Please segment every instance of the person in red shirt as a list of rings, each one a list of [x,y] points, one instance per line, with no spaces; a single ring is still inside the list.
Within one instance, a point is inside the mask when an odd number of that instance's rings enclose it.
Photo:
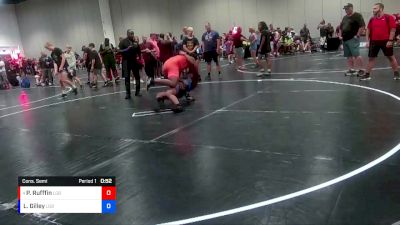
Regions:
[[[382,50],[384,54],[389,60],[394,73],[394,80],[400,80],[398,69],[398,64],[396,59],[393,54],[393,47],[396,29],[396,25],[394,17],[390,15],[384,13],[384,5],[381,3],[376,3],[373,8],[373,14],[374,16],[370,19],[366,35],[367,39],[367,47],[369,47],[369,60],[366,75],[361,76],[360,80],[371,80],[370,74],[375,64],[376,59],[380,50]]]
[[[160,50],[160,62],[163,63],[173,56],[173,45],[172,34],[170,33],[165,34],[167,35],[161,34],[160,33],[160,38],[158,42],[158,46]]]
[[[143,42],[140,45],[142,56],[144,62],[144,66],[145,72],[148,78],[154,79],[157,65],[157,59],[155,47],[153,42],[149,41],[148,41],[146,37],[142,37]]]
[[[396,13],[398,14],[394,14],[394,15],[396,19],[396,33],[395,35],[397,39],[398,43],[399,46],[400,44],[400,13]]]
[[[246,69],[243,65],[244,55],[243,41],[247,41],[247,40],[242,34],[242,28],[239,26],[235,27],[234,27],[232,31],[232,38],[233,42],[236,61],[237,69],[241,70],[245,70]]]

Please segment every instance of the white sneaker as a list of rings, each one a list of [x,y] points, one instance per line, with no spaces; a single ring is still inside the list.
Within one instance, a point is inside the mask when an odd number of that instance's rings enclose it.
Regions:
[[[258,71],[260,72],[265,72],[265,69],[263,68]]]

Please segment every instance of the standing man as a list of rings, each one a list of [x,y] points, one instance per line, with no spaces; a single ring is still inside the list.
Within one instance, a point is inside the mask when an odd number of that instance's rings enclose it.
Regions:
[[[91,75],[90,68],[91,70],[91,58],[90,60],[91,51],[88,47],[84,46],[82,46],[83,56],[84,64],[86,68],[88,75],[88,79],[87,84],[90,85]]]
[[[105,75],[105,74],[102,73],[103,63],[103,62],[100,55],[95,49],[95,45],[94,43],[90,43],[89,45],[89,49],[91,50],[90,54],[91,64],[90,70],[92,78],[91,81],[91,87],[93,88],[97,88],[97,79],[100,75],[104,83],[103,86],[105,87],[111,84],[107,79]]]
[[[77,75],[77,68],[76,64],[77,58],[76,60],[75,52],[72,51],[72,46],[68,45],[66,46],[66,50],[64,54],[66,58],[66,60],[69,66],[68,69],[70,74],[72,78],[72,81],[79,85],[82,89],[83,87],[83,86],[78,76]]]
[[[361,14],[353,11],[353,6],[350,2],[342,8],[345,10],[346,14],[343,18],[340,26],[339,35],[339,39],[343,41],[344,57],[347,57],[348,67],[348,71],[344,74],[350,76],[352,75],[363,76],[365,72],[362,70],[363,66],[362,58],[360,55],[360,37],[365,27],[365,23],[363,18]],[[360,69],[357,71],[354,69],[356,68]]]
[[[130,77],[131,71],[135,78],[136,84],[135,82],[136,87],[135,96],[139,97],[141,96],[140,91],[140,81],[139,64],[138,57],[141,61],[141,52],[140,48],[139,43],[135,42],[134,37],[134,31],[130,29],[127,32],[127,38],[120,41],[119,46],[119,51],[122,56],[122,73],[125,80],[126,91],[126,95],[125,99],[131,99]]]
[[[9,89],[11,87],[9,82],[7,78],[6,70],[6,66],[4,61],[0,58],[0,89]]]
[[[394,17],[390,15],[384,13],[384,5],[381,3],[376,3],[373,7],[373,16],[368,23],[368,27],[366,35],[367,37],[367,46],[369,46],[369,60],[366,74],[361,77],[360,80],[371,80],[370,74],[375,64],[376,59],[381,49],[384,54],[389,60],[394,73],[394,80],[400,80],[398,69],[398,64],[396,59],[393,54],[393,47],[395,39],[396,25]]]
[[[326,49],[326,45],[325,47],[327,40],[327,28],[325,20],[323,19],[320,23],[317,28],[318,29],[320,30],[320,46],[321,50],[322,50]]]
[[[211,30],[211,26],[209,22],[207,22],[205,26],[206,31],[202,36],[202,41],[203,57],[207,64],[207,72],[208,74],[206,79],[211,81],[211,61],[214,61],[216,65],[219,77],[220,80],[221,78],[221,68],[219,63],[220,47],[221,46],[219,33],[215,31]]]
[[[66,85],[71,86],[74,93],[77,94],[77,89],[75,85],[68,77],[68,64],[66,60],[65,56],[62,50],[61,49],[56,47],[52,44],[48,42],[45,44],[45,48],[50,51],[51,51],[51,58],[53,59],[54,65],[54,75],[58,75],[59,79],[59,81],[62,91],[62,97],[66,97],[67,95],[65,88]]]
[[[300,35],[302,43],[302,46],[304,46],[306,45],[309,39],[310,38],[311,38],[310,32],[308,28],[307,29],[307,24],[304,24],[303,28],[300,31]],[[303,47],[303,49],[301,50],[305,51],[305,47]]]
[[[99,52],[102,57],[103,62],[105,67],[108,80],[112,82],[114,76],[115,83],[118,84],[120,79],[116,68],[115,50],[114,46],[111,44],[109,38],[105,38],[104,44],[103,42],[100,47]]]
[[[54,68],[54,64],[52,58],[48,56],[47,55],[45,52],[41,52],[41,56],[39,59],[39,65],[41,72],[42,86],[43,84],[51,86],[53,85],[53,80],[52,69]]]
[[[142,57],[144,61],[144,66],[145,72],[149,80],[150,79],[155,79],[155,77],[157,66],[157,60],[155,47],[153,42],[149,41],[148,41],[146,37],[142,37],[143,42],[140,44],[141,54],[142,52]]]

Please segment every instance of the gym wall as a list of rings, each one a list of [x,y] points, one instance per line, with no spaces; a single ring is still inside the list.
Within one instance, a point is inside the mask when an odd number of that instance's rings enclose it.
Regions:
[[[256,28],[258,22],[264,20],[268,24],[272,23],[276,27],[281,27],[292,26],[298,33],[303,25],[307,23],[313,37],[317,37],[320,33],[316,28],[322,18],[331,23],[335,27],[339,24],[345,13],[343,9],[344,5],[350,2],[354,5],[355,11],[362,13],[367,23],[371,14],[373,4],[377,2],[384,2],[386,11],[391,13],[400,12],[400,0],[353,0],[161,0],[110,0],[110,6],[116,40],[121,36],[125,37],[126,28],[133,28],[138,36],[142,35],[149,36],[149,33],[154,32],[158,33],[172,31],[175,36],[179,37],[182,26],[193,26],[195,30],[195,35],[200,36],[204,31],[204,24],[207,20],[211,23],[213,28],[221,33],[227,32],[229,28],[235,24],[243,27],[246,32],[250,26]]]
[[[21,41],[19,28],[18,26],[16,14],[14,5],[0,5],[0,47],[17,47],[22,45]]]
[[[103,42],[105,36],[113,34],[117,43],[119,37],[125,37],[127,28],[133,28],[137,36],[148,35],[153,32],[159,33],[172,31],[175,36],[179,38],[182,26],[193,26],[197,37],[201,36],[204,31],[204,25],[208,20],[214,29],[221,33],[225,32],[234,25],[239,25],[243,27],[245,36],[249,27],[256,27],[258,22],[264,20],[268,24],[273,23],[275,27],[291,26],[298,32],[306,22],[314,38],[320,34],[316,28],[322,18],[331,23],[335,27],[339,24],[344,14],[343,6],[350,1],[354,5],[355,11],[361,12],[367,23],[371,14],[371,9],[374,3],[379,2],[374,0],[110,0],[109,5],[112,22],[102,21],[99,5],[99,0],[29,0],[15,5],[0,5],[0,21],[7,26],[0,26],[0,45],[22,45],[27,57],[38,57],[46,41],[51,41],[57,46],[64,48],[66,44],[70,44],[79,54],[82,45],[92,42],[97,46]],[[385,11],[391,13],[400,12],[400,0],[379,0],[385,4]]]
[[[91,41],[97,45],[104,40],[103,30],[100,13],[98,0],[28,0],[28,1],[20,3],[15,6],[22,41],[26,57],[39,57],[45,43],[49,41],[53,43],[60,48],[65,49],[66,43],[70,45],[81,55],[81,48],[83,44],[88,45]]]

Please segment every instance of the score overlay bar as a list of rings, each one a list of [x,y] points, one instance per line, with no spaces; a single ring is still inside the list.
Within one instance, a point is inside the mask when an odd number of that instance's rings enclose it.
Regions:
[[[115,177],[18,177],[18,212],[21,213],[104,213],[116,213],[116,184]]]

